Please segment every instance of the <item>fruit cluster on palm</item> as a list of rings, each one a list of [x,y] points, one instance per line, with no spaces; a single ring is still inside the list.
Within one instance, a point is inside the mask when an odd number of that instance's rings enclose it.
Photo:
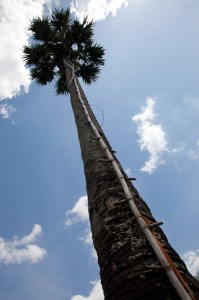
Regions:
[[[82,23],[72,18],[69,10],[53,10],[51,17],[33,19],[29,28],[32,32],[32,38],[30,46],[24,46],[24,60],[30,68],[31,76],[39,85],[46,85],[55,79],[55,88],[57,94],[69,93],[71,97],[71,102],[77,127],[85,173],[88,197],[89,212],[94,243],[98,256],[102,284],[106,300],[128,300],[133,299],[156,300],[175,300],[180,299],[179,295],[170,283],[165,273],[169,271],[169,267],[164,268],[158,261],[156,256],[138,223],[138,217],[150,223],[157,224],[148,207],[130,181],[126,184],[133,201],[142,214],[137,217],[133,216],[125,197],[124,190],[113,167],[105,154],[109,150],[124,180],[126,175],[114,154],[109,144],[91,109],[77,78],[81,77],[85,83],[89,84],[96,80],[100,72],[100,68],[104,63],[104,48],[93,41],[93,22],[84,18]],[[183,276],[184,280],[193,290],[188,297],[183,299],[193,299],[195,293],[195,299],[199,299],[199,286],[197,282],[189,273],[179,256],[170,245],[166,237],[160,228],[156,226],[153,231],[165,248]],[[105,146],[103,150],[99,143],[100,138]],[[94,135],[94,127],[97,131],[97,137]]]

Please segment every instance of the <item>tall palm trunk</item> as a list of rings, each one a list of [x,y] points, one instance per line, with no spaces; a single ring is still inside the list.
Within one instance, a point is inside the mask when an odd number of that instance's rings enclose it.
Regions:
[[[70,93],[72,106],[78,133],[85,173],[87,189],[89,213],[94,245],[97,252],[100,269],[101,281],[105,296],[105,300],[129,300],[133,299],[152,300],[176,300],[180,298],[168,279],[165,271],[158,261],[156,256],[127,203],[122,201],[120,205],[113,204],[126,198],[122,187],[111,164],[107,159],[106,155],[93,131],[82,106],[80,102],[77,89],[74,80],[71,68],[66,66],[66,73],[67,83]],[[195,279],[191,276],[182,260],[169,244],[167,238],[159,227],[155,227],[154,231],[158,239],[163,245],[186,282],[195,295],[195,299],[199,299],[199,285]],[[115,158],[124,177],[127,177],[113,152],[112,149],[94,115],[90,107],[83,91],[76,77],[75,78],[82,98],[92,120],[113,156]],[[127,178],[129,188],[135,202],[143,217],[146,217],[148,221],[154,223],[155,221],[148,207],[132,184]]]

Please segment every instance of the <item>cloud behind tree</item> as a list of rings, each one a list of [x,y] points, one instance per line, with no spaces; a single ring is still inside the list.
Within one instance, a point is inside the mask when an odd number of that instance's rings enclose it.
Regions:
[[[95,21],[99,21],[104,19],[110,14],[114,17],[116,16],[119,10],[123,7],[127,7],[129,1],[125,0],[113,0],[109,1],[105,0],[97,0],[99,1],[93,0],[73,0],[71,3],[71,10],[78,18],[83,19],[87,14],[90,20],[91,19]]]
[[[28,41],[30,34],[28,31],[29,22],[33,17],[37,17],[42,15],[44,11],[45,6],[50,7],[53,1],[49,0],[19,0],[21,1],[13,0],[2,0],[0,8],[0,33],[1,31],[0,40],[0,63],[1,67],[0,74],[0,100],[5,99],[10,99],[20,94],[20,92],[27,92],[31,81],[30,82],[29,72],[27,68],[26,70],[25,64],[22,59],[23,54],[22,53],[23,46],[28,43]]]

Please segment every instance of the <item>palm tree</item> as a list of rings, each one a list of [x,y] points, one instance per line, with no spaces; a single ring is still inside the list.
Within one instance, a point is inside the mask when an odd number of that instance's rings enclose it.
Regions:
[[[159,227],[160,223],[156,222],[149,209],[131,182],[132,178],[128,178],[123,170],[90,107],[86,97],[77,78],[81,77],[86,84],[90,84],[97,79],[100,72],[100,68],[104,63],[104,48],[93,41],[93,32],[94,24],[85,18],[82,23],[71,17],[70,10],[56,10],[52,12],[51,18],[46,16],[32,20],[29,28],[32,32],[31,45],[24,47],[24,60],[31,69],[31,77],[40,85],[45,85],[55,79],[56,94],[70,94],[71,101],[78,133],[85,173],[88,198],[89,213],[94,245],[97,252],[100,269],[101,280],[106,300],[119,300],[142,299],[146,300],[165,299],[199,299],[199,286],[196,280],[191,276],[182,260],[169,244],[167,238]]]

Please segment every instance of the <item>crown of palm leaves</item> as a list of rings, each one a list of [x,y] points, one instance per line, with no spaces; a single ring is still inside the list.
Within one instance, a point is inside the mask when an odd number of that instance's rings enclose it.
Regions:
[[[55,88],[57,94],[64,94],[69,92],[65,83],[66,81],[65,68],[64,69],[63,59],[67,57],[72,61],[77,76],[82,78],[85,83],[89,84],[97,80],[100,70],[100,66],[104,64],[104,57],[105,51],[102,46],[94,42],[93,37],[94,33],[93,32],[94,25],[93,21],[88,22],[87,17],[85,17],[82,23],[71,17],[70,9],[62,10],[55,9],[50,17],[43,16],[42,18],[36,18],[31,21],[29,28],[32,32],[32,41],[30,45],[24,47],[24,59],[27,65],[30,66],[32,79],[36,80],[37,84],[41,85],[45,85],[55,79]]]

